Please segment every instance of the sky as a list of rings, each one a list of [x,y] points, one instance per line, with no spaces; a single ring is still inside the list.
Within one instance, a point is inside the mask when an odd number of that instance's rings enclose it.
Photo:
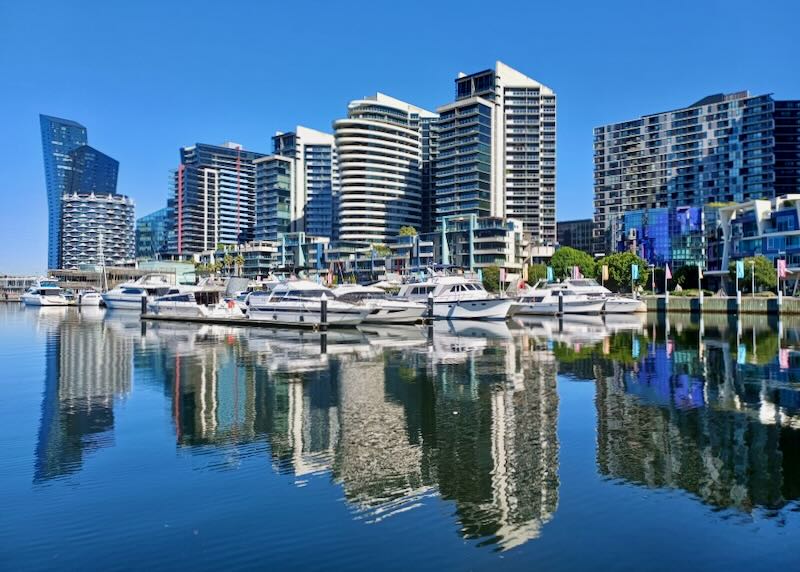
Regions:
[[[41,273],[46,269],[47,210],[38,115],[42,113],[76,120],[87,127],[91,145],[120,161],[118,191],[135,199],[137,218],[166,205],[169,170],[177,165],[179,146],[234,141],[256,151],[271,152],[271,135],[302,125],[330,132],[332,121],[345,115],[348,101],[379,91],[431,110],[453,100],[455,75],[491,68],[498,59],[557,91],[557,219],[592,217],[592,127],[685,106],[709,94],[744,90],[800,100],[800,2],[775,0],[742,2],[738,0],[558,2],[382,1],[225,2],[193,1],[81,2],[0,0],[0,123],[2,127],[0,205],[0,274]]]

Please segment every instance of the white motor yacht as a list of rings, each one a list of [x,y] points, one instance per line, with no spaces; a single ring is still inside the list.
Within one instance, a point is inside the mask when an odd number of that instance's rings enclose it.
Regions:
[[[436,276],[425,282],[402,285],[399,296],[415,302],[426,303],[429,295],[433,294],[433,317],[448,319],[494,319],[503,320],[507,317],[512,306],[513,300],[506,298],[502,298],[489,294],[478,280],[469,279],[463,276],[456,275],[452,276]]]
[[[415,323],[424,317],[427,308],[424,304],[399,297],[388,295],[386,291],[376,286],[363,286],[355,284],[344,284],[333,289],[332,293],[339,301],[362,305],[375,311],[366,316],[364,323],[409,324]]]
[[[594,299],[582,294],[578,294],[566,288],[541,287],[537,286],[520,295],[517,299],[511,311],[512,315],[558,315],[560,307],[563,314],[598,314],[602,311],[605,301],[604,299]],[[559,297],[563,298],[560,306]]]
[[[108,309],[121,309],[140,310],[142,297],[146,296],[149,302],[160,296],[166,295],[171,289],[175,288],[173,277],[163,274],[147,274],[132,282],[124,283],[111,290],[102,294],[102,299]]]
[[[57,281],[54,279],[41,278],[21,296],[21,301],[28,306],[66,306],[71,304],[66,295],[63,289],[59,287]]]
[[[581,294],[593,299],[602,299],[606,301],[603,307],[603,312],[609,314],[622,314],[646,311],[646,306],[643,301],[628,297],[621,296],[613,293],[593,279],[585,278],[580,279],[569,279],[564,281],[558,285],[571,291],[577,294]]]
[[[221,289],[205,289],[201,287],[184,287],[180,288],[173,288],[165,295],[156,298],[147,305],[148,313],[158,316],[174,317],[236,319],[244,319],[244,313],[234,300],[223,300]]]
[[[358,305],[336,300],[330,289],[317,283],[306,280],[291,280],[274,286],[270,291],[258,291],[248,294],[246,302],[248,319],[282,325],[315,327],[321,323],[321,301],[325,295],[327,302],[327,324],[331,326],[355,326],[362,322],[375,309],[362,305]]]

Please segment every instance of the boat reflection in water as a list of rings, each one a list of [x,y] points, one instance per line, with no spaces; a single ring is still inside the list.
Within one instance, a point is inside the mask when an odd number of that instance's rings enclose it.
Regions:
[[[225,462],[213,469],[235,469],[247,458],[268,456],[272,467],[302,488],[313,479],[329,479],[342,490],[352,517],[373,525],[445,500],[453,510],[454,528],[466,539],[504,551],[544,535],[560,504],[559,373],[563,384],[592,381],[596,384],[596,469],[603,478],[638,486],[682,490],[711,507],[770,517],[800,497],[800,353],[794,351],[800,324],[681,318],[672,322],[634,315],[517,319],[504,322],[437,321],[431,326],[371,326],[327,333],[159,323],[142,328],[137,320],[97,311],[95,316],[71,309],[38,322],[47,331],[49,351],[35,477],[35,482],[79,472],[85,453],[113,444],[114,405],[130,393],[133,377],[159,388],[169,404],[177,447],[199,458],[216,449],[225,451]]]

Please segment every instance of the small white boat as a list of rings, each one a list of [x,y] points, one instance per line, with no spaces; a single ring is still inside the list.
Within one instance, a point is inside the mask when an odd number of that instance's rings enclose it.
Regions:
[[[385,290],[374,286],[363,286],[355,284],[345,284],[335,288],[331,291],[337,300],[354,304],[362,305],[373,310],[364,320],[365,323],[412,324],[422,319],[426,311],[426,306],[421,303],[398,297],[388,295]]]
[[[80,290],[75,298],[75,303],[79,306],[84,306],[97,307],[101,305],[102,299],[102,295],[97,291],[91,288],[89,289]]]
[[[184,287],[171,289],[167,294],[156,298],[147,305],[148,313],[158,316],[175,317],[204,318],[244,319],[244,314],[234,300],[223,300],[220,289],[209,289]]]
[[[425,282],[402,285],[399,296],[406,299],[426,304],[429,295],[433,295],[433,317],[443,319],[490,319],[503,320],[507,317],[512,306],[513,300],[494,296],[487,292],[480,281],[471,279],[458,275],[452,276],[436,276]]]
[[[605,301],[601,299],[593,299],[587,296],[578,294],[565,289],[556,290],[552,288],[535,288],[518,297],[511,311],[512,315],[556,315],[560,311],[564,314],[598,314],[602,311]],[[563,299],[560,304],[559,298]]]
[[[59,287],[57,281],[54,279],[41,278],[21,296],[21,301],[27,306],[66,306],[71,304],[63,289]]]
[[[331,326],[354,326],[360,324],[374,309],[361,305],[357,305],[336,300],[331,290],[324,286],[307,280],[291,280],[274,286],[270,291],[258,291],[248,294],[246,301],[248,319],[282,325],[313,327],[320,326],[321,320],[322,298],[326,297],[327,311],[327,324]]]
[[[149,302],[160,296],[166,295],[170,290],[175,287],[171,276],[162,274],[148,274],[132,282],[124,283],[111,290],[102,294],[103,301],[107,308],[114,309],[141,310],[142,297],[146,297]]]
[[[613,293],[595,280],[587,278],[579,279],[568,279],[555,286],[565,288],[577,294],[581,294],[593,299],[602,299],[606,301],[603,307],[603,312],[609,314],[622,314],[646,311],[646,306],[643,301],[628,297],[621,296]]]

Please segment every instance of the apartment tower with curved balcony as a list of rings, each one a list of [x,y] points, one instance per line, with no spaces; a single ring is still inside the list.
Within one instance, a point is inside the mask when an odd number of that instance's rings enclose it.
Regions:
[[[397,236],[401,227],[410,226],[418,229],[422,226],[423,180],[423,164],[426,160],[423,136],[429,132],[422,127],[436,118],[436,114],[380,93],[349,103],[347,118],[334,121],[335,142],[339,160],[340,190],[337,205],[338,238],[343,241],[384,242]]]

